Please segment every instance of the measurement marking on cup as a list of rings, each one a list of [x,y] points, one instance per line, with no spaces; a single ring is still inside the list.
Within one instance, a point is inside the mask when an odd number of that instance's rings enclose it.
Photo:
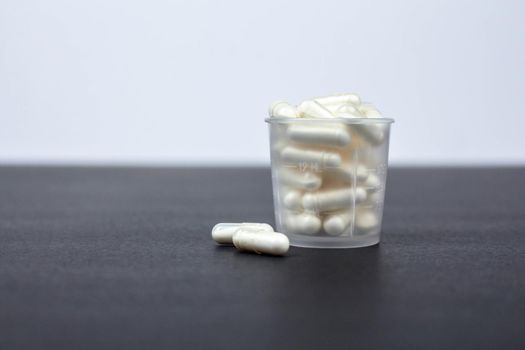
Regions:
[[[330,166],[320,167],[319,163],[311,162],[312,163],[306,162],[301,162],[297,164],[283,164],[282,166],[284,167],[296,169],[300,172],[304,172],[308,171],[312,172],[321,173],[323,169],[330,169],[341,168],[337,166]]]

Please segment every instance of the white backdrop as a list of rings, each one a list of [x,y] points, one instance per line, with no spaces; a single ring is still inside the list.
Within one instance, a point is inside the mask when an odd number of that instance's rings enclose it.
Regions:
[[[0,163],[73,163],[268,164],[267,127],[263,121],[270,101],[283,98],[295,103],[307,97],[338,92],[358,92],[367,100],[375,103],[387,116],[395,118],[391,146],[391,161],[397,164],[422,164],[525,163],[525,115],[523,107],[525,78],[525,1],[279,1],[149,1],[105,0],[75,1],[1,0],[0,5]]]

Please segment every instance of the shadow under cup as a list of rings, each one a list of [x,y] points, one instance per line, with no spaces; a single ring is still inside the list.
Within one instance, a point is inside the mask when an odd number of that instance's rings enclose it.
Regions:
[[[390,126],[393,120],[385,118],[269,118],[265,120],[269,124],[273,196],[277,230],[287,235],[292,246],[322,248],[346,248],[370,246],[379,243],[380,239],[384,197],[387,172]]]

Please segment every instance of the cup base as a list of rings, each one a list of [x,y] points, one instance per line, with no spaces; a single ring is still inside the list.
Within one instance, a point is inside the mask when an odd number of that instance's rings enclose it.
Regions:
[[[380,234],[365,235],[361,237],[328,237],[324,236],[310,237],[302,235],[287,234],[291,246],[305,248],[325,248],[329,249],[350,248],[358,248],[376,245],[380,242]]]

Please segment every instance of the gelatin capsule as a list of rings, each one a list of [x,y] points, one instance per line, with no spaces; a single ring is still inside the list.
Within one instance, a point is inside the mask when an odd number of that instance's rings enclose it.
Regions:
[[[336,146],[344,146],[351,142],[350,134],[344,126],[328,126],[308,125],[290,125],[287,132],[288,135],[291,140],[301,143],[312,144],[322,144]]]
[[[368,118],[381,118],[382,116],[381,112],[371,104],[363,104],[357,107],[357,108],[362,115]]]
[[[371,173],[370,173],[367,178],[364,184],[366,189],[370,192],[374,192],[379,190],[381,187],[381,180],[377,174]]]
[[[211,233],[212,237],[217,243],[222,244],[232,244],[232,238],[235,232],[240,228],[248,228],[267,231],[273,231],[273,227],[271,225],[264,223],[217,223],[213,228]]]
[[[269,109],[269,113],[270,117],[278,117],[291,118],[295,118],[299,117],[299,114],[296,108],[288,103],[284,101],[277,101],[272,104]]]
[[[258,254],[281,255],[286,254],[289,249],[289,241],[286,235],[277,232],[260,230],[247,227],[242,227],[237,230],[233,236],[233,243],[237,250],[254,252]]]
[[[313,213],[304,212],[299,214],[293,213],[288,213],[285,218],[285,227],[288,229],[286,230],[296,234],[312,235],[316,234],[320,231],[322,224],[321,220],[318,216]]]
[[[350,104],[344,104],[337,108],[337,109],[334,114],[338,117],[343,117],[358,118],[363,117],[363,116],[359,110],[354,106]]]
[[[323,222],[323,229],[328,235],[337,236],[341,235],[350,228],[350,225],[353,219],[353,215],[351,211],[347,210],[342,212],[331,214],[326,216]]]
[[[307,210],[313,211],[317,213],[340,209],[351,207],[356,203],[360,203],[366,199],[366,190],[362,188],[358,187],[354,189],[352,188],[347,188],[307,193],[303,197],[303,207]]]
[[[378,226],[379,222],[377,216],[375,212],[371,210],[359,210],[357,213],[355,221],[356,228],[362,231],[366,232],[370,231]]]
[[[297,109],[301,116],[305,117],[316,118],[334,118],[334,115],[325,107],[316,101],[314,100],[306,100],[301,103],[297,108]]]
[[[356,94],[352,93],[346,93],[344,94],[339,94],[328,96],[314,98],[314,100],[321,104],[325,106],[338,106],[346,104],[360,105],[361,101],[360,97]]]
[[[302,192],[297,190],[287,190],[283,198],[283,203],[284,207],[290,210],[298,210],[302,209]]]

